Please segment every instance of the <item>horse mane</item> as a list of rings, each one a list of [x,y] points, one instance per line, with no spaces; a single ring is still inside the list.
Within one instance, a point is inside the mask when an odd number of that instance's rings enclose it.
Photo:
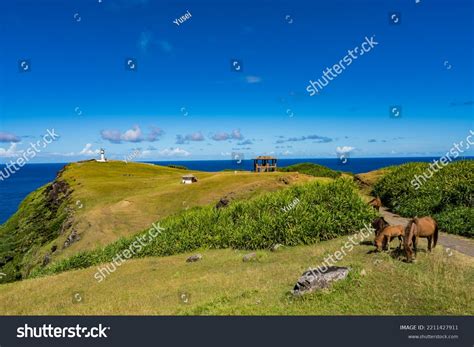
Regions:
[[[409,221],[405,229],[404,236],[405,234],[405,237],[409,236],[409,234],[410,234],[413,223],[417,223],[416,222],[415,218],[414,218],[410,220]]]
[[[383,232],[382,231],[384,230],[381,230],[379,234],[378,233],[374,240],[374,242],[376,242],[382,240],[383,240],[384,236]]]

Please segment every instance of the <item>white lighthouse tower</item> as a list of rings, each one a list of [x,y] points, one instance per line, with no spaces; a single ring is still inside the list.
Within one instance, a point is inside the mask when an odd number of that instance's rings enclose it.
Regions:
[[[98,162],[107,162],[107,160],[105,156],[105,151],[102,147],[100,150],[100,159],[95,160]]]

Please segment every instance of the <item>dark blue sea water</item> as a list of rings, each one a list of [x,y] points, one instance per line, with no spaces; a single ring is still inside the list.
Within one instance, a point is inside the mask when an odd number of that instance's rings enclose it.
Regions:
[[[28,164],[21,168],[8,178],[4,178],[0,175],[0,223],[4,223],[11,215],[15,213],[20,203],[28,194],[47,183],[53,181],[57,173],[66,164]],[[7,176],[8,175],[5,170],[5,165],[0,165],[0,169],[3,175]]]
[[[65,164],[29,164],[24,166],[18,171],[6,179],[0,180],[0,223],[4,223],[10,216],[14,214],[22,200],[31,192],[54,179],[57,173]],[[439,158],[421,157],[423,158],[351,158],[344,165],[338,158],[324,159],[279,159],[277,164],[281,167],[303,162],[310,162],[320,164],[336,170],[357,173],[366,172],[388,166],[417,161],[429,162]],[[160,165],[182,165],[192,170],[209,171],[214,172],[226,169],[237,170],[252,170],[253,161],[249,160],[244,160],[240,164],[236,161],[228,160],[210,160],[208,161],[169,161],[151,162]],[[0,165],[0,169],[4,174],[5,170],[5,165]]]
[[[308,162],[323,165],[332,169],[342,171],[351,172],[355,174],[366,172],[388,166],[401,164],[409,162],[429,162],[440,158],[428,157],[420,158],[351,158],[344,164],[337,158],[311,159],[278,159],[278,166],[283,167],[299,163]],[[205,161],[171,161],[149,162],[150,163],[161,165],[182,165],[192,170],[209,171],[213,172],[220,171],[227,169],[236,170],[253,170],[253,160],[244,160],[239,163],[232,160],[207,160]]]

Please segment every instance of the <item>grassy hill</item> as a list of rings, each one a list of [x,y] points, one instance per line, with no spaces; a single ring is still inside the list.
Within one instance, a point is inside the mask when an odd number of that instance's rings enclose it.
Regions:
[[[140,231],[161,218],[201,205],[214,204],[223,196],[237,200],[276,190],[299,183],[306,182],[315,178],[295,173],[284,173],[256,174],[248,172],[223,172],[215,173],[191,171],[140,163],[113,161],[106,164],[89,161],[69,164],[58,175],[54,182],[48,184],[32,193],[23,201],[15,215],[0,227],[0,270],[8,275],[0,280],[5,282],[26,277],[35,267],[107,244]],[[198,178],[198,182],[191,185],[181,185],[181,176],[185,173],[194,173]]]
[[[278,171],[283,172],[297,172],[312,176],[319,177],[339,178],[342,174],[340,171],[333,170],[321,165],[312,163],[300,163],[284,167],[278,168]]]
[[[358,245],[336,265],[349,266],[353,269],[348,279],[337,283],[330,289],[298,298],[291,296],[290,291],[303,271],[310,267],[319,265],[327,254],[332,254],[347,242],[347,235],[333,240],[306,246],[286,247],[277,252],[257,251],[258,260],[254,262],[243,262],[242,257],[247,251],[233,250],[201,250],[204,259],[196,263],[186,263],[186,258],[193,253],[188,253],[165,257],[152,257],[129,260],[99,284],[94,277],[97,267],[67,272],[56,275],[0,285],[0,314],[17,315],[170,315],[260,315],[474,315],[474,302],[472,298],[472,282],[474,278],[474,264],[472,258],[455,252],[450,256],[438,245],[431,254],[420,251],[417,264],[407,264],[385,253],[366,254],[374,248],[369,245]],[[179,299],[182,294],[186,295],[187,303]],[[421,248],[427,248],[423,241]]]
[[[311,182],[277,192],[265,194],[245,201],[238,201],[223,209],[218,209],[213,206],[200,207],[160,220],[160,226],[165,230],[140,247],[134,245],[137,236],[148,238],[149,228],[138,235],[121,239],[103,248],[81,253],[34,272],[33,276],[55,273],[110,262],[118,254],[122,253],[127,249],[141,249],[132,257],[153,256],[163,256],[180,253],[201,248],[267,249],[278,243],[290,246],[315,243],[360,230],[370,223],[376,215],[372,208],[363,202],[357,193],[352,182],[347,179],[339,179],[330,183]]]
[[[115,315],[135,314],[190,315],[473,315],[474,311],[471,288],[474,277],[474,258],[452,251],[446,252],[439,244],[431,254],[424,252],[427,243],[421,241],[416,264],[404,263],[399,253],[372,253],[371,237],[355,247],[336,264],[352,268],[348,279],[334,284],[331,288],[298,298],[291,295],[290,291],[303,271],[321,264],[326,257],[340,250],[349,240],[348,236],[373,217],[375,212],[365,204],[363,191],[390,176],[396,167],[361,176],[362,192],[356,190],[351,178],[319,178],[295,172],[255,174],[247,172],[206,173],[140,164],[113,162],[106,165],[91,162],[68,165],[53,183],[41,188],[27,197],[17,213],[0,229],[0,245],[14,256],[6,265],[18,264],[14,249],[20,250],[19,271],[25,268],[39,277],[0,285],[0,314]],[[141,253],[125,262],[100,282],[95,277],[98,268],[108,264],[117,253],[124,250],[156,220],[165,228],[162,234],[146,245]],[[60,246],[71,230],[80,230],[81,239],[64,250],[59,249],[52,253],[52,264],[41,265],[44,253],[51,253],[52,244]],[[180,185],[180,177],[184,172],[196,174],[200,182],[192,185]],[[225,208],[215,209],[215,202],[224,195],[235,201]],[[200,252],[204,259],[195,263],[185,263],[191,252]],[[243,262],[241,257],[252,249],[257,254],[256,261]],[[272,253],[267,248],[276,243],[286,244],[282,249]],[[96,221],[97,216],[106,216],[105,220]]]

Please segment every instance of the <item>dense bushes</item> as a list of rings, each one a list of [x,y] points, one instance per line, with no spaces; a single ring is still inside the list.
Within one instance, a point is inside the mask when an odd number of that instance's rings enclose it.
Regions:
[[[341,176],[341,172],[330,169],[324,166],[312,163],[301,163],[285,167],[279,168],[278,171],[285,172],[298,172],[300,173],[318,177],[325,177],[336,178]]]
[[[470,237],[474,237],[474,211],[473,207],[456,207],[454,208],[449,208],[436,215],[436,218],[439,224],[441,230],[447,230],[452,233],[466,236]]]
[[[179,165],[170,164],[172,165],[167,165],[167,167],[181,170],[187,170],[189,169],[185,166]]]
[[[384,204],[400,215],[407,217],[431,215],[438,220],[441,231],[474,237],[474,160],[464,160],[451,163],[435,173],[429,178],[422,178],[424,173],[426,177],[430,176],[429,163],[411,163],[402,165],[393,169],[374,186],[374,194],[380,197]],[[419,189],[414,188],[419,185]]]
[[[314,182],[292,187],[278,192],[265,194],[247,201],[236,201],[225,208],[217,209],[211,206],[194,208],[183,213],[166,218],[159,223],[165,230],[143,248],[137,256],[162,256],[191,251],[200,248],[220,248],[259,249],[268,248],[277,243],[288,245],[309,244],[358,231],[371,221],[375,214],[359,197],[352,182],[342,179],[325,184]],[[76,268],[82,268],[111,261],[116,254],[131,245],[136,238],[122,239],[101,249],[76,255],[39,271],[43,274],[60,272]]]

